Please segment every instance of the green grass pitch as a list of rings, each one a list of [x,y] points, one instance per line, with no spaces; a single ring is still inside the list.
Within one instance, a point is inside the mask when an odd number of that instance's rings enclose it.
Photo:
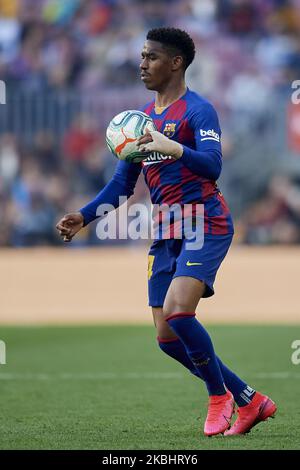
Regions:
[[[276,419],[259,424],[248,436],[206,438],[203,434],[203,425],[207,408],[207,394],[203,383],[161,352],[156,344],[154,328],[144,326],[47,327],[3,327],[0,331],[0,339],[5,341],[7,350],[7,364],[0,366],[1,411],[0,428],[0,449],[129,449],[163,450],[218,449],[300,449],[300,365],[293,365],[291,361],[292,350],[291,343],[296,339],[300,339],[300,328],[295,326],[245,326],[209,326],[208,330],[213,338],[216,350],[223,360],[254,387],[270,395],[279,404]]]

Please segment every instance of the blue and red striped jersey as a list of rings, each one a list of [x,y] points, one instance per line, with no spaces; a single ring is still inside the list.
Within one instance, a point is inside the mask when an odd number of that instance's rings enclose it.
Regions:
[[[170,205],[175,204],[204,203],[204,213],[205,233],[218,234],[226,234],[233,231],[232,220],[226,203],[216,184],[216,180],[220,175],[222,164],[221,139],[221,131],[216,111],[210,103],[196,93],[187,89],[186,94],[159,114],[156,112],[154,100],[144,107],[143,111],[153,118],[158,131],[180,143],[184,146],[184,152],[182,157],[176,160],[168,156],[162,156],[155,152],[146,160],[141,163],[146,183],[149,189],[152,203]]]
[[[193,91],[187,89],[186,93],[178,100],[166,108],[160,113],[155,109],[155,99],[143,107],[142,111],[152,117],[158,130],[169,138],[181,143],[184,149],[182,157],[176,160],[170,156],[162,155],[154,151],[147,159],[138,164],[119,161],[114,175],[111,182],[99,193],[98,197],[81,210],[86,223],[96,218],[95,203],[110,203],[116,206],[118,196],[123,195],[129,196],[133,193],[136,182],[141,171],[143,171],[145,181],[149,189],[152,203],[157,205],[166,204],[170,206],[174,204],[204,204],[204,230],[206,234],[223,235],[233,232],[233,224],[228,207],[216,183],[222,169],[221,132],[217,114],[214,108],[209,102]]]

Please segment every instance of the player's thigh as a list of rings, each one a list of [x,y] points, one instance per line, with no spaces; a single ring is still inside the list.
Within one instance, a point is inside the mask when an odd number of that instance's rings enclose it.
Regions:
[[[188,312],[195,312],[197,306],[206,289],[205,283],[195,278],[190,277],[186,276],[180,276],[174,278],[171,283],[166,296],[163,307],[163,314],[164,318],[168,316],[173,313]]]
[[[169,326],[164,317],[163,311],[163,307],[153,307],[152,309],[152,313],[154,322],[157,332],[159,338],[162,339],[173,339],[177,338],[173,331]]]

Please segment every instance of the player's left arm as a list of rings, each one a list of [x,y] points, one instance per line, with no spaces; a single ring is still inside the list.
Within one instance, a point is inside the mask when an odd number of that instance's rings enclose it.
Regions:
[[[140,139],[140,151],[157,151],[166,155],[170,155],[177,159],[181,159],[182,163],[189,168],[192,172],[196,174],[212,180],[217,180],[221,172],[222,166],[222,155],[220,139],[221,133],[217,114],[212,105],[208,103],[204,103],[201,107],[192,113],[188,123],[194,132],[195,144],[195,150],[169,138],[157,131],[148,132],[149,137],[145,136]],[[150,135],[153,140],[150,142]]]
[[[206,102],[198,109],[194,112],[189,120],[190,126],[194,133],[195,143],[195,149],[192,149],[184,145],[182,145],[183,150],[181,160],[192,172],[196,174],[212,180],[217,180],[220,175],[222,168],[221,131],[217,114],[214,108],[211,104]]]

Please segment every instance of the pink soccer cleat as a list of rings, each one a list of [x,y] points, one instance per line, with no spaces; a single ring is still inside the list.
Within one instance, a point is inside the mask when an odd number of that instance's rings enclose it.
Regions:
[[[209,397],[208,412],[204,427],[204,434],[207,436],[218,435],[216,434],[224,433],[230,426],[230,421],[234,411],[234,400],[232,395],[228,390],[227,393],[223,395],[214,395]]]
[[[231,428],[225,432],[225,436],[244,434],[248,433],[258,423],[266,420],[273,417],[277,409],[276,405],[269,397],[256,392],[254,397],[250,403],[243,407],[238,407],[238,417]]]

